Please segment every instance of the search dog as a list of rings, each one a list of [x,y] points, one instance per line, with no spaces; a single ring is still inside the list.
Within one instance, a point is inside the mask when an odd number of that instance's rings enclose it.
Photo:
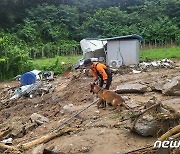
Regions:
[[[103,104],[103,109],[106,109],[106,102],[109,105],[113,106],[115,108],[113,109],[120,110],[120,107],[123,106],[127,109],[129,109],[129,107],[123,102],[125,102],[121,96],[114,92],[109,90],[103,89],[99,86],[94,83],[92,85],[91,83],[91,88],[90,92],[93,92],[93,95],[95,92],[99,98],[99,100],[97,104],[98,110],[101,103]]]

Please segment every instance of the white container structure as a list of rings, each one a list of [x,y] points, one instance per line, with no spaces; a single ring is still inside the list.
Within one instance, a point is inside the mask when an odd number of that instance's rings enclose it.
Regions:
[[[83,57],[84,59],[93,58],[103,59],[104,57],[104,63],[105,61],[106,65],[114,68],[117,68],[123,65],[127,66],[133,64],[138,64],[139,62],[140,42],[144,41],[143,40],[141,36],[134,34],[135,35],[120,36],[122,37],[107,38],[96,40],[89,40],[85,39],[83,42],[83,40],[80,42],[82,50],[83,50]]]

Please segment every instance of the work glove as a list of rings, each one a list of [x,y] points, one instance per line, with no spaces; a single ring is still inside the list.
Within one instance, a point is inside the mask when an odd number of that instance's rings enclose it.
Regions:
[[[106,83],[104,83],[102,87],[104,90],[106,87]]]

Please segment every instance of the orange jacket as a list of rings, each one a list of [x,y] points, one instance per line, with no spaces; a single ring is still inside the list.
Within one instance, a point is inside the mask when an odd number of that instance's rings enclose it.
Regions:
[[[93,62],[93,68],[91,69],[92,71],[92,75],[97,78],[98,76],[98,71],[100,75],[101,73],[101,75],[103,79],[103,80],[107,80],[108,78],[108,76],[106,72],[105,71],[106,67],[107,68],[104,64],[96,62]]]

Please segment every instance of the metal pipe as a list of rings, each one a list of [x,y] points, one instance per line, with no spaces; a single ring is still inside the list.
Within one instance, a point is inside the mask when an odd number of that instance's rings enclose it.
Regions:
[[[78,115],[82,112],[84,111],[91,106],[96,103],[99,99],[96,99],[94,102],[90,103],[90,104],[79,111],[63,122],[62,124],[55,128],[50,131],[51,132],[55,131],[59,131],[63,125],[64,125],[69,121]]]

